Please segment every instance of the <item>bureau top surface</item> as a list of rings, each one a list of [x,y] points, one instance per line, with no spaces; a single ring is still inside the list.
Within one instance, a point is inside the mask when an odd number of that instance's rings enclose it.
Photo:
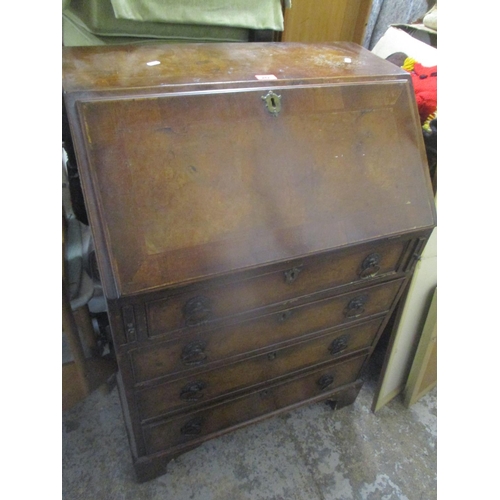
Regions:
[[[351,43],[309,44],[293,43],[214,43],[210,44],[159,44],[135,46],[64,47],[63,52],[63,85],[66,91],[86,91],[164,88],[173,85],[187,85],[204,86],[208,84],[246,82],[259,82],[259,78],[275,78],[279,81],[293,80],[342,79],[381,76],[385,77],[406,74],[394,65],[375,56],[361,47]]]
[[[67,108],[105,292],[109,298],[174,286],[413,231],[431,228],[435,223],[435,211],[417,109],[408,75],[389,63],[352,44],[309,45],[253,43],[131,47],[80,48],[64,51],[64,76]],[[277,79],[258,81],[255,75],[272,75]]]

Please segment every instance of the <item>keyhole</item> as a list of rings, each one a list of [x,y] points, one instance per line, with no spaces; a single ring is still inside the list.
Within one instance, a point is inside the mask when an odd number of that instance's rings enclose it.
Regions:
[[[285,279],[286,283],[290,284],[294,282],[297,278],[302,269],[296,267],[291,269],[284,272]]]
[[[272,115],[277,116],[281,109],[281,96],[274,94],[271,90],[265,96],[261,96],[261,99],[265,101],[265,105],[267,109]]]
[[[276,352],[272,352],[267,355],[268,360],[271,361],[275,360],[277,356],[277,353]]]

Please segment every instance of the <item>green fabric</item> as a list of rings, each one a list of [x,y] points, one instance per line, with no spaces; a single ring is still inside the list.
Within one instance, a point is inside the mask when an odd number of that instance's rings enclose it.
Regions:
[[[217,26],[229,26],[253,29],[269,29],[282,32],[284,27],[281,0],[111,0],[116,18],[152,22],[165,22],[183,24],[197,24]]]
[[[70,7],[63,12],[73,23],[94,35],[120,37],[140,37],[165,39],[179,41],[203,42],[214,41],[236,42],[249,41],[249,29],[218,26],[211,26],[163,23],[143,22],[115,18],[110,0],[72,0]]]
[[[144,45],[150,43],[159,43],[159,38],[131,37],[103,36],[96,35],[92,33],[79,23],[74,21],[74,19],[68,11],[63,14],[63,24],[62,29],[63,41],[63,45],[68,47],[75,46],[117,45],[130,44]],[[192,43],[191,39],[161,39],[161,43]]]
[[[100,41],[99,37],[96,36],[86,30],[72,20],[71,16],[67,16],[67,12],[63,12],[62,21],[62,31],[63,45],[68,47],[73,46],[105,45],[105,41]]]

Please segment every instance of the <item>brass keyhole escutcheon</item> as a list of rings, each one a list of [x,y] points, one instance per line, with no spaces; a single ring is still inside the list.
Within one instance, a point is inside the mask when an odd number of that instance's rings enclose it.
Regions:
[[[261,97],[262,100],[264,100],[266,108],[267,108],[268,112],[274,116],[277,116],[281,110],[281,96],[276,94],[272,91],[269,91],[266,95]]]
[[[297,267],[295,267],[291,269],[284,272],[285,280],[286,283],[289,284],[293,283],[297,278],[300,272],[301,272],[301,268]]]
[[[275,351],[270,353],[267,356],[268,360],[271,361],[275,360],[277,356],[277,352]]]

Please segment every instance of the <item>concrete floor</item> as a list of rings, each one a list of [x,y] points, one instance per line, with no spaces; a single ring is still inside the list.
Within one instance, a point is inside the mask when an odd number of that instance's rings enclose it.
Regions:
[[[437,497],[436,457],[437,393],[435,388],[409,409],[404,408],[400,398],[395,399],[375,414],[370,411],[376,384],[370,377],[353,405],[333,412],[324,404],[318,403],[295,410],[208,442],[170,463],[164,476],[143,484],[136,484],[116,387],[108,394],[96,391],[63,416],[63,449],[62,484],[64,500],[141,500],[149,499],[190,500],[346,500],[350,499],[375,500],[430,500]]]

